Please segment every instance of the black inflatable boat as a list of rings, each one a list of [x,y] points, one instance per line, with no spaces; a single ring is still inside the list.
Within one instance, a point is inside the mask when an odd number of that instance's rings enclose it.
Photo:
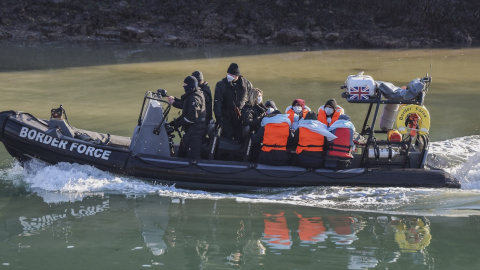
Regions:
[[[272,166],[248,162],[250,136],[245,135],[245,142],[239,143],[220,137],[213,123],[208,135],[210,140],[205,143],[205,159],[194,160],[178,157],[178,145],[173,142],[172,129],[166,124],[170,107],[165,100],[166,91],[147,92],[144,97],[138,123],[131,138],[99,133],[75,128],[69,124],[63,107],[51,110],[51,119],[40,119],[26,112],[12,111],[4,111],[0,113],[0,139],[9,153],[22,163],[32,159],[38,159],[51,164],[65,162],[91,165],[105,171],[137,177],[157,183],[174,184],[178,187],[198,189],[244,191],[266,188],[315,186],[350,186],[459,188],[460,184],[455,178],[442,170],[426,168],[425,164],[429,142],[428,132],[429,120],[428,112],[423,106],[423,99],[429,84],[429,78],[418,79],[423,88],[412,98],[404,90],[395,89],[386,83],[373,81],[374,85],[368,85],[370,77],[360,74],[348,78],[342,96],[349,102],[370,105],[360,134],[365,140],[355,145],[350,167],[346,169],[310,169],[294,166]],[[404,131],[400,140],[390,138],[391,127],[375,129],[380,107],[384,106],[381,120],[397,123],[397,130]],[[405,119],[411,114],[421,115],[423,122],[413,127],[407,125]],[[220,153],[228,153],[229,160],[219,160]],[[404,106],[396,111],[391,109],[391,104]],[[400,93],[401,97],[394,97]]]

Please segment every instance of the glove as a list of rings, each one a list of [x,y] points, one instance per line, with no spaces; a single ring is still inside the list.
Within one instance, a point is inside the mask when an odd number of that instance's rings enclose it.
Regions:
[[[180,127],[180,123],[179,119],[174,118],[173,121],[172,121],[168,124],[171,125],[174,129],[178,129]]]

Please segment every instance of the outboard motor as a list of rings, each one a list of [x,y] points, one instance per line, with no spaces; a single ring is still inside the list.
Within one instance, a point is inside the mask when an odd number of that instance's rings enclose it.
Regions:
[[[166,97],[167,91],[163,89],[160,89],[155,93],[149,91],[145,94],[144,101],[137,126],[135,129],[132,138],[132,142],[129,149],[135,154],[145,154],[168,157],[171,157],[171,146],[169,136],[170,136],[167,132],[165,125],[166,121],[166,114],[162,104],[162,98]]]

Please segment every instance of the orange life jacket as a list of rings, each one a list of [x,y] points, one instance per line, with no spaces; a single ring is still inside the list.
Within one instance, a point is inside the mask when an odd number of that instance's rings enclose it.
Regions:
[[[264,232],[264,236],[263,236],[267,243],[271,245],[276,246],[280,248],[284,246],[292,246],[292,240],[290,236],[290,231],[287,225],[287,221],[283,211],[277,214],[273,214],[265,213],[263,214],[265,227]]]
[[[303,127],[299,127],[299,133],[298,131],[299,136],[298,145],[296,149],[296,153],[299,154],[303,151],[314,151],[319,152],[323,151],[324,140],[324,136],[318,133],[312,131],[307,128]]]
[[[353,138],[353,131],[349,128],[337,128],[331,132],[338,137],[330,143],[327,153],[327,156],[332,156],[346,158],[353,158],[352,154]]]
[[[318,113],[317,119],[321,122],[328,126],[332,125],[335,121],[337,121],[340,115],[344,114],[344,110],[342,107],[338,106],[333,115],[330,123],[327,122],[327,117],[326,113],[324,109],[324,105],[319,108]]]
[[[321,217],[312,217],[308,218],[302,217],[302,215],[296,212],[295,213],[299,219],[298,232],[299,237],[301,241],[315,242],[319,242],[326,238],[326,230]]]
[[[263,144],[262,151],[266,152],[270,152],[272,150],[282,150],[286,151],[286,147],[288,139],[290,135],[290,124],[283,122],[281,123],[270,123],[264,126],[264,131]]]
[[[295,111],[294,113],[293,109],[290,109],[287,111],[288,117],[290,120],[293,125],[294,119]],[[302,112],[302,118],[305,118],[306,114],[310,111],[308,109],[304,108]]]

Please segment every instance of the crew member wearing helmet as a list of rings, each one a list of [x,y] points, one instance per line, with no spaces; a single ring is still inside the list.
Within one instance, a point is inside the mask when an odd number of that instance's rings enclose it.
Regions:
[[[185,94],[180,97],[183,102],[183,107],[181,116],[169,124],[176,128],[182,127],[185,133],[181,143],[185,148],[187,158],[201,159],[201,152],[202,140],[205,135],[205,99],[203,93],[198,86],[198,82],[196,78],[192,76],[187,76],[184,81],[184,86]]]
[[[343,114],[344,114],[344,109],[340,106],[339,106],[334,98],[332,98],[325,103],[325,105],[322,105],[318,110],[318,120],[328,126],[330,126],[336,121],[337,121],[339,116]]]

